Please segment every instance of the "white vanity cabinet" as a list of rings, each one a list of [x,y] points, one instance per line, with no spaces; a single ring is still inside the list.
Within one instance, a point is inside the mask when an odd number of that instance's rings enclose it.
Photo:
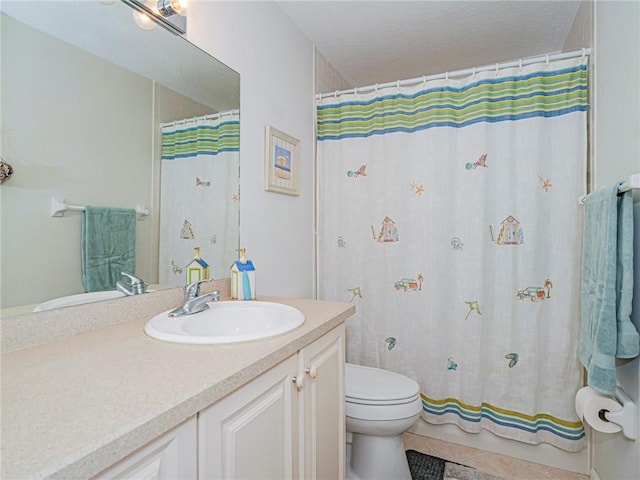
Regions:
[[[303,349],[223,399],[198,414],[199,479],[285,479],[298,478],[306,480],[321,479],[339,480],[344,479],[345,424],[344,415],[344,325],[340,325]]]
[[[345,329],[344,324],[329,332],[299,352],[299,371],[305,373],[305,380],[300,392],[303,406],[299,411],[303,429],[300,434],[304,448],[299,450],[300,458],[298,478],[302,480],[332,480],[345,478],[345,402],[344,398],[345,346]]]
[[[293,464],[296,454],[297,443],[295,438],[298,398],[291,379],[297,368],[297,361],[294,355],[218,402],[199,413],[198,447],[199,451],[199,473],[201,479],[286,479],[293,478]]]
[[[96,480],[118,479],[145,480],[197,479],[197,428],[196,417],[194,416],[112,466],[95,477]]]

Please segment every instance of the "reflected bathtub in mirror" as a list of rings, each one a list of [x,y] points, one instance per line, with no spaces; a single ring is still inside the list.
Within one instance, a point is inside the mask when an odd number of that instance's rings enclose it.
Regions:
[[[103,300],[109,300],[119,298],[125,295],[115,289],[111,291],[94,292],[78,294],[57,298],[38,304],[33,310],[33,312],[40,312],[55,309],[95,302]]]

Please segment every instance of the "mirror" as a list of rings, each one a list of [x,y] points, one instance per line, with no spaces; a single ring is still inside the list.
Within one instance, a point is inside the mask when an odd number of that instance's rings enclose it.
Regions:
[[[2,159],[13,167],[13,176],[0,186],[1,230],[1,270],[0,303],[3,316],[29,312],[40,302],[85,292],[81,278],[81,211],[66,210],[61,217],[51,217],[52,198],[77,206],[135,208],[138,204],[151,212],[136,222],[136,275],[158,288],[186,283],[184,268],[194,257],[194,247],[198,247],[214,278],[224,278],[239,246],[239,132],[238,121],[240,75],[184,39],[159,26],[145,31],[135,24],[131,8],[120,1],[1,1],[2,66]],[[215,119],[219,111],[221,121],[234,110],[236,143],[223,154],[209,153],[205,158],[225,165],[221,170],[187,174],[189,185],[180,184],[175,171],[168,175],[162,159],[162,125],[205,116]],[[214,194],[186,204],[170,200],[190,189]],[[184,221],[189,221],[197,235],[187,238],[181,235]],[[186,252],[181,254],[165,244],[166,234]],[[174,210],[169,218],[161,208],[169,201]],[[168,224],[174,216],[180,218],[178,225]]]

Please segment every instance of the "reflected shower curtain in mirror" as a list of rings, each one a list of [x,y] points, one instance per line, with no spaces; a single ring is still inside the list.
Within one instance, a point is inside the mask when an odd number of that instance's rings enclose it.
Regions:
[[[350,362],[394,370],[416,379],[421,387],[424,420],[433,423],[453,423],[469,433],[486,429],[501,436],[533,444],[544,442],[572,452],[585,447],[584,429],[574,410],[575,393],[583,384],[577,356],[581,235],[581,219],[577,198],[585,193],[586,157],[587,65],[583,58],[475,74],[469,78],[426,81],[420,85],[332,96],[317,101],[319,223],[318,228],[318,298],[356,303],[356,315],[347,321],[347,358]]]
[[[220,207],[238,203],[239,147],[239,117],[237,111],[218,114],[213,118],[201,117],[178,121],[162,125],[162,149],[159,268],[159,283],[163,285],[184,285],[187,281],[187,266],[196,256],[195,247],[199,248],[199,256],[208,264],[212,278],[223,278],[237,255],[238,241],[238,210]]]

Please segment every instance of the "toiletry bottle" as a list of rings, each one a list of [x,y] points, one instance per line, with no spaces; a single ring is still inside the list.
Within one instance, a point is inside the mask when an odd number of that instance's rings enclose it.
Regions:
[[[243,248],[237,250],[241,257],[233,263],[231,269],[231,295],[232,299],[245,300],[255,300],[255,268],[252,261],[246,259],[246,250]]]

